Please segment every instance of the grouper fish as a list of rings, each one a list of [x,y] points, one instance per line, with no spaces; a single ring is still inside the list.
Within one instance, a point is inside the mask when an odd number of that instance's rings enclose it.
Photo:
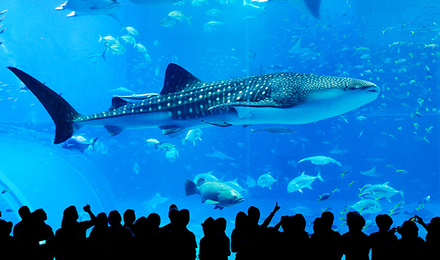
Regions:
[[[206,82],[199,79],[178,65],[172,63],[167,66],[163,88],[159,95],[150,95],[143,99],[130,102],[119,97],[113,97],[111,108],[107,111],[85,116],[77,112],[70,104],[54,91],[23,71],[12,67],[8,67],[32,92],[44,106],[52,118],[56,126],[56,130],[54,143],[60,143],[71,137],[78,129],[88,126],[104,126],[112,137],[129,128],[160,128],[164,134],[174,134],[186,129],[191,129],[212,126],[224,127],[235,125],[272,124],[305,124],[332,117],[342,114],[366,104],[376,99],[380,90],[374,83],[358,79],[299,73],[290,73],[284,72]]]
[[[186,196],[190,196],[195,194],[199,194],[202,200],[202,203],[206,203],[215,205],[214,209],[228,207],[235,205],[244,201],[244,197],[242,196],[240,192],[228,185],[222,182],[212,181],[207,181],[203,178],[199,178],[196,185],[192,180],[187,179],[185,183],[185,192]]]

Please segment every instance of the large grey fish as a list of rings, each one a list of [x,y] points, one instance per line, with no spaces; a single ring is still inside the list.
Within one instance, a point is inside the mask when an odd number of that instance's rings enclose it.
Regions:
[[[202,200],[202,203],[206,203],[215,205],[214,209],[228,207],[235,205],[244,201],[244,199],[240,192],[231,187],[231,186],[221,182],[212,181],[207,181],[202,178],[198,178],[197,184],[190,180],[186,178],[185,187],[185,192],[186,196],[190,196],[195,194],[199,194]]]
[[[86,116],[80,114],[65,100],[59,95],[31,76],[20,70],[12,67],[8,67],[32,92],[41,102],[52,118],[56,126],[55,143],[60,143],[71,137],[78,129],[88,126],[104,126],[112,137],[128,128],[161,128],[164,134],[173,134],[182,130],[212,126],[250,125],[257,124],[305,124],[332,117],[342,114],[366,104],[376,99],[380,88],[370,82],[358,79],[298,73],[277,73],[208,82],[202,81],[178,65],[171,63],[167,67],[163,89],[159,95],[153,95],[135,102],[131,102],[114,96],[110,110]]]

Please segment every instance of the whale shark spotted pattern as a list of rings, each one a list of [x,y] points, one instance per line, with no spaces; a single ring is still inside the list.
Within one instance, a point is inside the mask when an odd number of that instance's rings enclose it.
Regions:
[[[157,95],[146,95],[144,99],[134,98],[135,102],[129,102],[126,97],[113,97],[110,110],[86,116],[79,114],[71,105],[55,92],[34,78],[20,70],[12,67],[8,67],[32,92],[40,101],[49,113],[56,125],[55,143],[60,143],[68,139],[79,129],[86,126],[104,126],[111,135],[115,135],[128,128],[149,128],[158,127],[166,134],[176,133],[184,129],[189,129],[212,126],[250,125],[255,124],[305,124],[342,114],[375,100],[379,92],[379,88],[373,83],[358,79],[298,73],[275,73],[209,82],[202,81],[178,65],[172,63],[167,66],[163,90]]]

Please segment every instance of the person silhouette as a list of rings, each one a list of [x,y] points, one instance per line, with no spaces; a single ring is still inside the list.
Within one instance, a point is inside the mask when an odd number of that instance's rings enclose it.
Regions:
[[[366,234],[362,232],[362,229],[365,225],[365,220],[362,215],[357,212],[348,212],[347,215],[347,223],[349,230],[348,232],[342,235],[342,251],[345,255],[347,260],[369,260],[369,256],[370,246],[368,238]]]
[[[230,254],[229,243],[229,238],[225,235],[224,231],[226,227],[226,223],[221,220],[215,220],[211,217],[208,217],[202,224],[204,236],[200,241],[199,248],[199,260],[227,260]]]
[[[123,227],[121,223],[122,218],[119,212],[114,210],[109,213],[108,219],[109,225],[109,235],[108,239],[109,247],[111,250],[112,259],[131,259],[131,246],[133,242],[133,238],[131,230]]]
[[[0,219],[0,255],[1,259],[17,259],[18,249],[18,244],[16,239],[10,235],[12,231],[13,225],[13,223]],[[1,213],[0,216],[1,218]]]
[[[95,220],[95,224],[90,233],[88,240],[90,248],[91,259],[108,259],[111,257],[110,250],[108,243],[109,232],[108,219],[106,213],[102,212],[96,216]]]
[[[422,218],[416,215],[413,218],[415,222],[420,224],[425,228],[427,232],[426,237],[427,255],[431,259],[439,259],[440,257],[440,248],[437,246],[440,245],[440,217],[435,217],[431,219],[430,223],[426,224],[424,222]]]
[[[161,240],[160,239],[159,232],[160,228],[159,228],[161,220],[159,215],[156,213],[151,213],[147,218],[143,216],[136,220],[134,224],[134,233],[135,233],[133,250],[135,256],[138,256],[139,259],[160,259]]]
[[[293,216],[283,216],[281,220],[283,232],[280,235],[280,257],[285,258],[287,256],[291,257],[291,252],[294,251],[295,253],[295,258],[300,260],[308,258],[310,253],[310,241],[308,233],[305,230],[306,224],[306,220],[302,214],[297,214]]]
[[[49,260],[53,260],[54,254],[54,233],[51,227],[45,223],[47,216],[46,212],[42,209],[38,209],[31,213],[32,220],[35,221],[34,226],[34,232],[35,237],[38,242],[38,246],[36,246],[35,251],[34,259]]]
[[[257,258],[256,253],[256,245],[251,234],[250,223],[248,215],[242,211],[241,211],[236,214],[235,223],[235,227],[232,232],[231,237],[231,251],[236,253],[235,258],[237,260],[253,260]]]
[[[123,217],[124,223],[123,227],[127,229],[131,232],[133,237],[134,237],[133,226],[136,219],[135,212],[133,209],[128,209],[124,212]]]
[[[394,258],[394,254],[395,254],[394,250],[396,245],[397,239],[396,235],[394,233],[395,229],[390,230],[391,225],[393,224],[393,220],[389,215],[385,214],[381,214],[376,216],[375,220],[379,230],[378,232],[375,232],[369,235],[369,240],[372,248],[371,253],[371,260],[386,260]]]
[[[36,248],[38,242],[35,237],[33,228],[34,223],[32,217],[30,209],[26,206],[23,206],[19,208],[18,212],[21,219],[13,228],[13,236],[16,240],[18,244],[18,249],[19,247],[17,258],[20,259],[31,259],[34,254],[33,250]]]
[[[427,255],[427,250],[426,243],[423,239],[418,236],[418,228],[416,224],[411,220],[406,220],[402,225],[402,226],[397,228],[397,232],[401,235],[401,238],[397,240],[396,247],[396,259],[403,260],[411,260],[415,259],[420,260],[425,260]]]
[[[167,259],[195,260],[196,256],[196,252],[197,244],[195,236],[192,232],[187,229],[187,226],[190,220],[190,215],[189,210],[183,209],[178,212],[175,223],[172,227],[169,234],[168,244],[170,252],[172,257]]]
[[[92,213],[90,205],[86,204],[83,208],[84,211],[89,214],[90,220],[78,222],[78,213],[76,207],[72,205],[68,207],[64,210],[63,215],[61,226],[62,227],[55,232],[55,255],[57,260],[69,260],[86,259],[88,254],[89,254],[87,246],[86,233],[88,229],[94,226],[95,220],[95,215]]]
[[[322,222],[323,226],[323,239],[327,241],[324,252],[327,252],[327,259],[330,260],[336,259],[339,260],[342,258],[342,242],[341,240],[342,238],[340,233],[332,229],[334,218],[334,214],[328,211],[324,211],[321,215]]]

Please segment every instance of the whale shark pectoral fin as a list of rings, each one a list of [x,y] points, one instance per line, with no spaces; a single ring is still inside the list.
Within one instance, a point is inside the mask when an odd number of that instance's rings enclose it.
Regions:
[[[164,126],[160,126],[158,127],[162,130],[162,134],[166,135],[170,135],[175,134],[186,128],[175,125],[166,125]]]
[[[108,133],[110,136],[114,136],[120,133],[124,130],[126,129],[116,126],[104,125],[104,126],[108,132]]]
[[[239,119],[248,118],[252,117],[255,113],[255,107],[249,107],[237,106],[233,108],[237,111],[237,112]]]

